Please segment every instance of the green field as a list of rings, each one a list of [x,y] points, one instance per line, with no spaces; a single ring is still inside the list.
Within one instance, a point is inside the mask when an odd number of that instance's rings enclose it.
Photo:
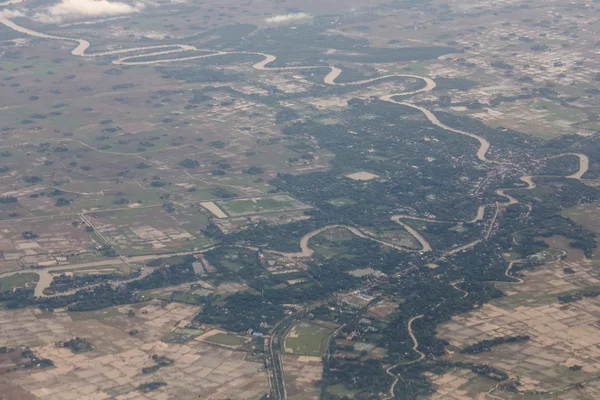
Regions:
[[[240,346],[244,344],[249,339],[238,336],[231,334],[222,333],[218,333],[206,339],[207,342],[224,345],[229,346]]]
[[[226,201],[216,201],[215,203],[230,216],[239,216],[281,211],[286,211],[306,209],[311,208],[306,204],[299,201],[288,195],[279,195],[275,196],[247,199],[237,199]]]
[[[351,398],[355,396],[356,392],[351,390],[347,388],[342,384],[338,384],[331,386],[327,387],[327,392],[331,394],[339,397],[343,397],[345,396]]]
[[[177,329],[171,332],[170,332],[161,339],[162,342],[176,344],[183,344],[196,337],[203,333],[203,330],[189,329]]]
[[[290,353],[311,356],[319,356],[323,355],[328,345],[329,339],[332,332],[330,329],[320,326],[304,322],[301,322],[291,327],[287,334],[284,343],[285,352]]]
[[[389,160],[389,157],[378,155],[370,155],[366,157],[366,158],[373,161],[385,161]]]
[[[350,248],[342,243],[330,243],[325,244],[317,243],[311,243],[310,248],[314,250],[317,255],[325,259],[330,259],[336,257],[343,257],[349,259],[354,258],[354,255],[349,254]]]
[[[332,242],[341,242],[350,240],[356,237],[350,230],[342,227],[337,228],[329,229],[320,234],[323,238],[325,240]]]
[[[74,321],[95,320],[101,321],[105,319],[119,316],[124,314],[118,311],[118,309],[113,307],[114,308],[108,308],[97,311],[78,311],[68,312],[69,317]]]
[[[550,113],[552,113],[545,118],[551,121],[558,119],[567,120],[567,121],[576,122],[585,120],[585,113],[581,112],[565,107],[559,105],[549,101],[542,101],[540,104],[540,108],[544,109]]]
[[[429,68],[426,62],[413,62],[405,66],[399,67],[392,67],[387,69],[387,73],[383,75],[390,74],[388,75],[397,74],[415,74],[424,75],[428,74]]]
[[[249,200],[244,200],[234,201],[229,204],[229,207],[232,212],[236,213],[259,212],[269,210],[276,210],[288,208],[292,207],[292,203],[287,201],[279,201],[270,197],[265,199]]]
[[[343,206],[356,204],[356,202],[354,200],[346,198],[336,198],[328,201],[331,204],[335,206],[339,207]]]
[[[29,283],[37,283],[39,279],[38,275],[34,273],[21,273],[19,274],[12,275],[4,278],[0,278],[0,292],[4,292],[11,291],[15,288],[19,288],[24,287]]]
[[[344,228],[336,228],[334,229],[330,229],[317,235],[310,240],[309,247],[315,251],[317,255],[323,258],[328,259],[335,257],[341,257],[349,259],[356,257],[352,252],[352,244],[351,240],[358,238],[351,232]]]

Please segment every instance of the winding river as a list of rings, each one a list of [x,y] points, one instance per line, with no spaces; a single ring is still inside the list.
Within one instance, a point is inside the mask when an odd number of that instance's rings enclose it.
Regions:
[[[87,53],[91,43],[86,40],[49,35],[23,27],[0,15],[0,23],[18,32],[40,38],[72,42],[76,44],[70,54],[80,57],[96,57],[118,55],[124,56],[113,61],[116,65],[151,65],[238,54],[264,57],[263,60],[254,64],[253,68],[260,71],[272,71],[277,72],[286,71],[320,69],[329,68],[329,73],[323,78],[323,82],[328,85],[348,86],[366,84],[393,77],[403,77],[421,80],[425,83],[422,88],[412,91],[396,93],[381,96],[380,100],[411,108],[419,111],[434,125],[447,131],[467,136],[478,142],[477,157],[480,161],[497,164],[503,162],[488,159],[487,154],[490,148],[489,140],[476,134],[453,128],[441,122],[432,111],[404,100],[397,100],[393,98],[429,92],[437,86],[432,78],[409,74],[393,74],[346,83],[336,83],[336,79],[341,75],[342,69],[332,66],[307,66],[269,67],[276,60],[276,56],[258,52],[231,52],[199,49],[194,46],[179,44],[147,46]],[[487,204],[480,206],[474,219],[468,222],[476,222],[484,219],[485,207],[495,206],[495,212],[485,233],[482,238],[444,253],[445,257],[473,247],[485,240],[491,235],[498,214],[503,207],[520,203],[517,199],[506,192],[521,189],[532,189],[536,187],[533,176],[526,175],[519,179],[527,184],[527,188],[511,188],[497,189],[495,194],[506,199],[504,203]],[[301,252],[289,253],[267,250],[268,252],[277,254],[290,258],[309,258],[315,253],[309,246],[311,238],[329,229],[340,228],[347,229],[355,235],[401,251],[411,251],[398,245],[381,240],[365,233],[357,227],[342,225],[329,225],[308,233],[300,239]],[[389,399],[393,398],[398,376],[391,371],[396,367],[419,362],[425,358],[425,354],[419,350],[419,343],[412,327],[414,321],[423,317],[423,315],[412,316],[408,323],[407,330],[413,342],[413,350],[419,357],[410,361],[393,365],[385,371],[395,378],[389,390]],[[402,221],[402,219],[412,219],[433,222],[441,221],[403,215],[395,215],[390,218],[400,225],[420,243],[422,252],[432,252],[432,247],[420,233]],[[547,157],[546,159],[568,156],[577,156],[579,160],[579,171],[565,177],[580,180],[589,168],[589,157],[580,153],[566,153]],[[35,290],[35,296],[44,296],[43,290],[50,285],[52,278],[49,270],[32,270],[39,274],[40,278]],[[67,270],[79,269],[85,267],[115,264],[115,260],[105,260],[93,263],[56,267],[56,269]],[[201,54],[177,58],[168,58],[157,60],[135,61],[140,58],[166,55],[195,51]],[[158,258],[171,256],[168,254],[123,258],[123,262],[147,261]],[[517,279],[517,283],[523,283],[522,279],[510,276],[510,270],[518,260],[509,263],[505,273],[506,277]],[[0,3],[0,8],[20,3],[25,0],[10,0]],[[468,293],[456,287],[457,282],[452,282],[452,286],[466,297]],[[195,254],[199,252],[183,252],[175,255]],[[0,276],[4,277],[22,272],[17,271]],[[211,247],[200,252],[208,252],[216,247]],[[147,268],[143,276],[147,275],[151,270]],[[259,250],[253,247],[245,247],[254,250]]]
[[[502,165],[502,161],[488,160],[487,155],[491,145],[488,140],[476,134],[453,128],[441,122],[432,111],[404,100],[397,100],[393,98],[413,95],[431,91],[436,87],[435,81],[428,77],[410,74],[392,74],[346,83],[336,83],[336,79],[341,75],[342,69],[332,66],[304,66],[272,67],[268,66],[277,60],[276,56],[259,52],[222,51],[207,49],[200,49],[194,46],[182,44],[159,45],[110,50],[91,53],[87,52],[91,44],[88,40],[51,35],[32,30],[19,25],[0,14],[0,23],[11,29],[30,36],[46,39],[71,42],[75,45],[70,54],[79,57],[98,57],[120,55],[124,56],[113,61],[116,65],[152,65],[229,55],[242,55],[259,56],[264,58],[252,66],[256,70],[277,72],[286,71],[319,69],[330,68],[323,81],[327,85],[349,86],[372,83],[394,77],[410,78],[424,81],[424,87],[411,91],[388,94],[380,97],[381,100],[420,111],[433,125],[450,132],[467,136],[478,142],[477,157],[480,161]],[[322,232],[335,228],[345,228],[358,237],[375,241],[383,245],[402,251],[410,250],[389,242],[381,240],[365,233],[357,227],[341,225],[328,225],[307,234],[300,239],[301,252],[291,253],[268,251],[290,258],[309,258],[315,253],[309,246],[310,239]],[[482,238],[444,253],[444,257],[469,249],[489,237],[501,206],[506,206],[519,203],[516,198],[506,193],[514,188],[496,189],[496,194],[506,199],[505,203],[495,203],[496,211],[488,229]],[[421,252],[430,252],[433,248],[420,233],[402,221],[404,219],[412,219],[430,222],[440,222],[440,221],[403,215],[395,215],[390,218],[400,225],[420,243]],[[586,155],[579,153],[565,153],[545,158],[553,158],[571,155],[579,157],[579,168],[577,172],[566,177],[580,180],[589,167],[589,160]],[[43,295],[43,291],[50,283],[50,273],[35,270],[41,277],[36,289],[36,295]],[[135,61],[140,58],[166,55],[195,51],[201,54],[177,58],[168,58],[156,60]],[[486,204],[479,207],[477,214],[471,222],[483,220],[485,208],[494,204]],[[528,185],[526,189],[536,188],[532,176],[524,176],[520,179]],[[413,317],[409,325],[409,331],[415,343],[415,349],[422,359],[423,354],[417,350],[418,344],[410,327],[411,322],[422,316]],[[162,254],[125,259],[131,261],[138,258],[146,260],[169,256]],[[21,3],[25,0],[10,0],[0,3],[0,8]],[[87,265],[60,266],[60,269],[77,269]],[[98,265],[115,264],[114,259],[91,264]],[[199,253],[197,252],[186,252],[178,255]],[[200,252],[207,252],[215,247],[211,247]],[[3,274],[2,277],[17,273]]]

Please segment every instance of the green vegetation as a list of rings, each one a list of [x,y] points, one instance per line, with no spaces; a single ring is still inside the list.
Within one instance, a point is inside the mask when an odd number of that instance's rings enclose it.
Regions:
[[[461,350],[461,353],[473,354],[477,354],[483,352],[491,351],[493,346],[500,344],[507,343],[516,343],[530,340],[530,336],[526,335],[519,336],[498,337],[491,339],[481,341],[472,345],[466,347]]]
[[[159,370],[160,368],[169,366],[173,365],[175,361],[165,356],[159,356],[155,354],[152,356],[152,360],[156,363],[154,365],[147,367],[143,367],[142,369],[142,373],[144,374],[148,374],[153,373]]]
[[[558,296],[558,301],[561,303],[569,303],[573,302],[578,301],[584,298],[596,298],[600,296],[600,290],[595,288],[591,289],[581,292],[577,292]]]
[[[172,264],[167,267],[158,268],[143,278],[126,283],[116,288],[109,284],[104,283],[90,288],[78,290],[72,294],[60,296],[35,298],[31,289],[20,289],[13,292],[4,293],[0,292],[0,303],[4,303],[9,308],[18,308],[36,305],[43,309],[52,310],[56,308],[67,307],[69,311],[90,311],[117,305],[138,303],[144,300],[144,296],[139,294],[140,290],[153,289],[171,285],[176,285],[187,282],[196,281],[198,277],[194,272],[192,265],[194,259],[191,255],[180,259],[179,263]]]
[[[49,359],[45,359],[41,358],[34,353],[31,349],[27,348],[21,352],[21,356],[29,360],[21,366],[22,369],[45,368],[54,366],[54,362]]]
[[[336,198],[329,200],[329,203],[335,206],[338,206],[341,207],[356,204],[356,202],[350,199],[342,198]]]
[[[360,251],[364,250],[363,246],[368,246],[369,239],[358,238],[348,231],[344,229],[339,231],[345,232],[348,236],[340,236],[337,240],[331,237],[329,232],[325,232],[315,237],[311,240],[310,247],[316,252],[316,258],[328,260],[337,257],[347,259],[352,259],[356,257]]]
[[[100,274],[87,274],[67,275],[63,274],[58,276],[54,276],[53,279],[48,288],[44,289],[46,294],[52,294],[64,292],[74,289],[110,281],[119,281],[133,279],[140,276],[140,272],[136,272],[129,274],[116,273]]]
[[[325,360],[323,382],[325,388],[337,387],[333,392],[349,392],[356,393],[355,398],[376,398],[375,396],[382,391],[382,388],[389,388],[394,379],[386,373],[380,360],[365,360],[363,363],[358,360],[346,360],[329,357]]]
[[[199,67],[158,67],[157,69],[165,79],[175,79],[183,81],[187,83],[220,82],[227,82],[238,81],[242,79],[242,74],[229,74],[219,70]],[[136,61],[145,60],[145,59],[137,56]]]
[[[263,301],[260,296],[253,295],[246,293],[237,293],[228,297],[222,305],[215,301],[209,298],[202,312],[196,316],[196,320],[201,323],[219,324],[225,329],[236,332],[244,332],[249,329],[253,329],[257,331],[267,331],[261,324],[265,323],[271,327],[284,316],[283,308],[279,305],[270,304]]]
[[[328,394],[341,398],[349,398],[351,399],[355,397],[356,393],[356,391],[351,390],[347,388],[343,384],[339,383],[341,384],[337,384],[329,386],[328,386],[326,390]]]
[[[187,342],[202,334],[204,331],[193,329],[177,329],[169,333],[160,339],[164,342],[166,343],[182,344]]]
[[[248,199],[238,199],[227,201],[219,201],[215,202],[229,215],[236,216],[246,215],[279,211],[277,212],[311,208],[305,204],[300,202],[289,196],[283,195],[279,195],[279,196]]]
[[[222,333],[218,333],[205,339],[206,341],[227,346],[239,346],[245,343],[247,339],[242,337],[231,334]]]
[[[550,120],[554,120],[558,119],[576,122],[580,121],[585,120],[585,114],[582,112],[575,111],[570,108],[563,107],[550,101],[544,101],[540,103],[540,107],[545,110],[547,110],[550,114],[547,118]]]
[[[89,339],[76,337],[70,340],[63,343],[63,346],[70,349],[75,354],[79,353],[88,352],[94,349],[92,344],[87,340]]]
[[[151,382],[148,382],[141,384],[136,389],[144,393],[154,391],[160,388],[160,387],[167,386],[167,383],[162,381],[155,381]]]
[[[228,199],[229,198],[233,198],[237,197],[237,194],[230,191],[230,190],[220,187],[218,187],[213,190],[213,192],[217,197],[222,198]]]
[[[30,284],[38,282],[39,278],[39,275],[35,273],[28,273],[24,272],[0,278],[0,292],[7,292],[11,291],[16,288],[21,288],[28,287]]]
[[[254,175],[261,174],[264,172],[262,168],[256,166],[252,166],[242,171],[245,173],[250,175]]]
[[[327,348],[327,346],[331,332],[331,330],[321,326],[305,323],[299,323],[290,327],[284,342],[285,351],[297,354],[312,356],[322,356]]]
[[[187,158],[182,161],[178,164],[185,168],[196,168],[199,166],[199,162],[195,160]]]
[[[269,198],[264,199],[248,200],[238,200],[232,201],[227,203],[227,208],[234,213],[238,214],[250,212],[258,212],[266,210],[274,210],[286,208],[291,206],[291,202],[279,201]]]

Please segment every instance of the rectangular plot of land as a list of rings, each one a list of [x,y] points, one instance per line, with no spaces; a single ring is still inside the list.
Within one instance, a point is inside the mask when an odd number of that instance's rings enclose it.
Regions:
[[[310,206],[288,195],[275,195],[277,196],[259,197],[255,198],[237,199],[225,201],[216,201],[217,206],[230,216],[240,216],[276,212],[299,210],[312,208]]]
[[[176,205],[172,210],[165,207],[149,207],[110,211],[100,211],[87,215],[88,219],[98,233],[115,248],[118,253],[129,256],[143,255],[149,252],[163,253],[181,251],[186,251],[210,245],[211,239],[203,235],[202,230],[208,223],[208,214],[200,213],[194,208]]]
[[[293,326],[288,333],[285,339],[285,352],[288,353],[311,356],[319,356],[323,354],[327,347],[331,331],[330,329],[313,324],[303,322]]]

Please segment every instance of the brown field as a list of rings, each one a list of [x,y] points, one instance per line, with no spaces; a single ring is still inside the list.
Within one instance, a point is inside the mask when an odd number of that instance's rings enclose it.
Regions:
[[[596,233],[600,233],[600,203],[591,203],[589,204],[585,204],[579,205],[563,211],[561,214],[564,216],[569,218],[588,229]],[[594,258],[597,256],[594,254]]]
[[[173,211],[169,212],[159,206],[154,208],[133,209],[118,211],[97,212],[92,214],[88,217],[90,222],[102,235],[120,254],[130,256],[146,254],[154,254],[190,250],[197,248],[209,247],[212,242],[201,233],[201,229],[207,225],[207,215],[201,208],[177,208]]]
[[[52,219],[37,219],[14,221],[0,221],[0,250],[2,254],[2,263],[16,261],[25,266],[40,265],[53,266],[69,264],[68,258],[75,255],[82,256],[94,257],[95,248],[97,244],[85,230],[83,221],[77,216],[66,216]],[[32,239],[24,239],[23,234],[26,230],[38,236]],[[74,223],[79,225],[75,227]]]
[[[581,260],[585,257],[584,252],[580,249],[574,248],[569,245],[571,241],[568,237],[561,236],[556,235],[548,238],[539,238],[545,242],[552,248],[562,250],[566,252],[565,260],[568,261],[576,262]]]
[[[437,391],[428,399],[435,400],[440,400],[444,399],[453,400],[469,400],[481,397],[481,393],[490,389],[497,382],[480,376],[468,370],[460,369],[455,369],[441,375],[437,375],[429,373],[425,375],[432,381]]]
[[[321,357],[301,356],[286,354],[281,356],[283,367],[287,394],[289,399],[294,400],[302,400],[319,399],[320,393],[320,389],[316,383],[322,378],[323,366]]]
[[[372,318],[384,320],[389,317],[394,313],[398,311],[398,303],[388,300],[384,299],[383,301],[377,302],[371,306],[370,306],[366,315],[367,316]]]
[[[10,346],[28,346],[39,356],[54,361],[55,367],[38,370],[8,372],[4,370],[0,375],[0,387],[3,393],[20,393],[16,398],[33,399],[82,399],[135,398],[220,399],[224,398],[241,399],[257,398],[269,391],[267,376],[262,364],[245,360],[247,353],[213,346],[209,344],[193,340],[182,344],[164,343],[160,339],[179,326],[185,326],[198,311],[198,307],[188,306],[174,303],[162,308],[158,303],[147,303],[130,307],[122,307],[87,313],[44,313],[33,310],[5,311],[1,315],[0,343]],[[55,345],[76,336],[86,338],[96,347],[93,351],[74,355],[70,350]],[[150,357],[155,354],[175,360],[173,365],[165,367],[151,374],[143,374],[140,368],[154,365]],[[155,392],[143,394],[135,390],[139,384],[151,381],[166,381],[168,385]],[[136,314],[133,318],[126,315],[128,309],[134,309]],[[133,336],[128,333],[132,328],[140,332]]]
[[[452,346],[460,347],[495,337],[515,335],[531,335],[531,340],[525,342],[495,346],[492,351],[473,355],[456,353],[448,356],[451,361],[463,361],[489,365],[504,371],[521,382],[520,390],[539,390],[552,396],[543,398],[570,399],[580,399],[581,391],[567,389],[571,384],[586,382],[584,393],[594,399],[600,387],[597,377],[600,370],[600,328],[597,323],[600,318],[600,299],[588,298],[565,304],[557,302],[558,296],[598,287],[600,280],[594,261],[582,260],[578,262],[561,261],[526,273],[524,284],[502,284],[501,288],[506,291],[507,296],[493,301],[472,312],[459,315],[438,327],[438,336],[449,341]],[[471,384],[471,377],[459,382],[448,376],[452,381],[461,383],[452,390],[458,390],[457,398],[464,398],[464,388]],[[495,389],[494,394],[500,398],[512,398],[509,394]],[[438,377],[439,390],[447,390],[448,383],[441,383]],[[562,270],[566,267],[572,268],[575,274],[568,274]],[[568,370],[574,364],[582,367],[580,371]]]
[[[218,221],[201,205],[225,203],[234,197],[250,199],[279,194],[267,183],[279,174],[302,174],[327,171],[334,156],[309,134],[286,135],[276,117],[283,108],[295,111],[298,121],[334,126],[351,98],[367,99],[404,90],[414,82],[382,82],[339,94],[291,96],[319,88],[318,77],[287,70],[266,72],[252,69],[256,55],[221,64],[195,60],[161,65],[237,75],[233,81],[172,79],[157,65],[133,66],[111,65],[111,58],[77,58],[70,54],[74,43],[19,35],[17,40],[1,40],[0,153],[0,193],[18,199],[0,206],[0,274],[36,265],[59,269],[86,261],[106,261],[99,248],[110,244],[120,256],[146,261],[156,254],[197,251],[215,244],[203,231],[211,221],[228,234],[262,222],[275,225],[311,218],[301,210],[282,210],[264,215],[216,214]],[[239,1],[235,0],[194,2],[161,0],[137,14],[86,24],[72,23],[45,25],[23,18],[23,24],[59,36],[89,39],[92,52],[169,41],[222,50],[241,48],[251,35],[262,35],[266,18],[298,8],[317,17],[314,24],[328,23],[311,49],[278,53],[289,66],[317,61],[373,75],[401,72],[429,76],[448,85],[414,96],[411,101],[457,115],[468,115],[494,127],[504,127],[547,138],[568,134],[592,135],[598,128],[598,93],[589,92],[599,72],[596,29],[600,8],[591,2],[499,0],[491,3],[477,0],[419,2],[336,0]],[[54,360],[55,367],[40,370],[0,372],[0,396],[19,399],[253,399],[269,392],[267,373],[233,338],[219,336],[220,344],[183,330],[201,307],[154,301],[143,304],[84,313],[1,310],[0,315],[0,346],[30,346],[38,355]],[[502,285],[508,295],[439,326],[439,335],[458,347],[496,336],[530,334],[533,340],[476,355],[452,354],[449,359],[489,364],[519,378],[522,390],[540,390],[555,399],[600,398],[600,298],[588,298],[568,304],[557,304],[557,296],[600,285],[596,264],[568,246],[568,239],[558,236],[545,239],[550,246],[569,251],[566,260],[529,273],[523,285]],[[380,49],[414,46],[453,46],[462,51],[427,61],[355,63],[332,56],[351,52],[335,46],[343,37],[362,40],[364,44]],[[285,354],[283,364],[289,399],[317,399],[322,371],[321,359]],[[478,398],[494,384],[463,370],[453,370],[432,378],[440,399]],[[180,302],[189,294],[229,294],[249,289],[245,282],[226,282],[216,287],[204,282],[148,291],[147,296],[168,300],[173,290],[181,291]],[[567,216],[600,233],[599,206],[594,204],[572,208]],[[371,233],[384,241],[416,249],[418,243],[402,228]],[[54,345],[75,336],[89,338],[95,350],[78,355]],[[318,239],[341,243],[330,251],[336,256],[348,251],[342,243],[353,236],[345,230],[331,230]],[[386,299],[370,307],[367,316],[387,320],[399,305]],[[141,374],[155,353],[176,361],[151,375]],[[339,298],[350,307],[366,307],[375,298],[364,298],[356,291]],[[368,184],[384,180],[360,166],[349,177]],[[35,15],[47,2],[28,0],[10,7]],[[135,387],[151,380],[164,380],[169,385],[143,395]],[[308,267],[293,263],[272,266],[271,273],[296,273]],[[0,354],[0,366],[19,366],[22,360]],[[191,338],[186,343],[162,342],[169,336]],[[197,90],[211,96],[197,104],[192,99]],[[368,357],[384,359],[386,351],[377,347]],[[516,397],[494,389],[492,396],[506,400]],[[271,37],[263,44],[294,46]],[[257,24],[253,32],[239,33],[244,24]],[[569,390],[567,385],[584,382],[581,391]],[[22,232],[33,231],[38,237],[24,240]],[[552,87],[553,95],[540,95],[540,89]],[[574,268],[575,274],[565,274],[564,267]],[[498,61],[509,63],[508,67],[498,68]],[[413,3],[404,10],[397,3]],[[568,369],[581,364],[580,372]]]

